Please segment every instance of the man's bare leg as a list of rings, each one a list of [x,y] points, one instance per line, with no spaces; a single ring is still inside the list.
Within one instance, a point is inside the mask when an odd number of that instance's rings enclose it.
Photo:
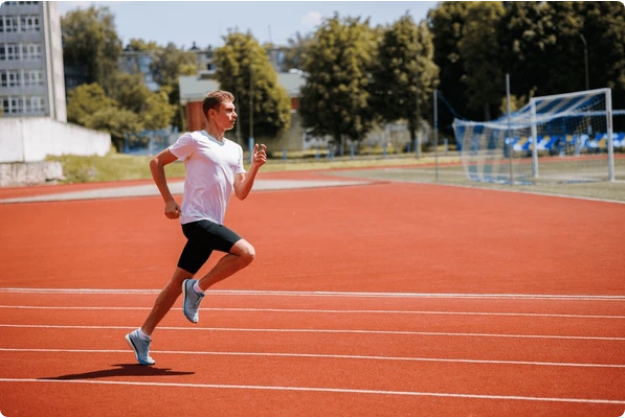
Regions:
[[[203,277],[198,282],[198,286],[203,292],[218,282],[224,280],[250,264],[255,259],[255,249],[245,239],[241,239],[235,243],[228,254],[221,258],[217,264]]]
[[[182,288],[181,288],[183,281],[193,277],[193,274],[185,270],[178,267],[175,271],[171,280],[161,292],[156,300],[153,308],[148,317],[142,326],[141,331],[147,335],[151,335],[158,324],[162,320],[172,307],[182,292]]]
[[[200,280],[184,280],[182,286],[183,296],[183,315],[191,322],[196,324],[199,320],[199,309],[202,298],[205,296],[205,291],[214,284],[225,279],[250,264],[253,260],[255,256],[255,250],[247,241],[241,239],[232,246],[230,253],[220,259],[216,266]]]

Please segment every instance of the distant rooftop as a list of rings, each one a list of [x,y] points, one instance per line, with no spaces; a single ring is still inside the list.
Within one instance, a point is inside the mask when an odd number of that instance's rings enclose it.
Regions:
[[[204,71],[197,75],[189,76],[179,76],[180,96],[180,103],[183,104],[194,101],[201,101],[206,95],[212,91],[219,90],[219,83],[215,80],[207,77],[210,73]],[[287,90],[289,97],[299,97],[301,88],[305,83],[305,77],[303,73],[299,72],[294,72],[290,73],[278,73],[278,83]]]

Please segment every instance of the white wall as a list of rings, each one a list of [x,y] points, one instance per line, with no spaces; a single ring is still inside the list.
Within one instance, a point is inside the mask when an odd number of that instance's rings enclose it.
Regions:
[[[31,162],[44,160],[47,155],[61,156],[66,154],[87,156],[92,155],[104,156],[111,149],[111,139],[110,134],[87,129],[76,125],[63,123],[49,118],[0,118],[0,163],[13,162]]]

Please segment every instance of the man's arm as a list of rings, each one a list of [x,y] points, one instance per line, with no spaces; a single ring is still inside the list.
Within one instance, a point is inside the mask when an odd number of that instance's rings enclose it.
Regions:
[[[236,175],[234,187],[236,196],[241,200],[244,200],[252,189],[255,177],[260,167],[266,163],[266,146],[263,144],[260,145],[256,144],[254,149],[251,167],[248,173],[240,173]]]
[[[174,199],[167,184],[164,168],[164,166],[173,162],[178,159],[169,149],[165,149],[156,156],[150,161],[150,168],[155,183],[165,203],[165,207],[164,214],[170,219],[177,219],[180,215],[180,208]]]

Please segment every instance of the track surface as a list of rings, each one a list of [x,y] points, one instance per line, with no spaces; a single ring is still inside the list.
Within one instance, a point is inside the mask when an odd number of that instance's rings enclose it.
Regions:
[[[244,202],[232,200],[226,223],[256,246],[257,258],[249,268],[214,287],[203,303],[199,325],[189,324],[181,314],[180,300],[155,333],[152,349],[156,367],[138,367],[122,336],[142,323],[158,292],[171,276],[184,240],[178,223],[164,218],[160,197],[146,197],[0,205],[0,410],[4,416],[90,416],[129,415],[139,416],[277,415],[282,416],[393,415],[460,416],[621,416],[625,410],[625,259],[622,255],[625,222],[623,206],[607,203],[416,184],[377,183],[368,185],[278,191],[256,191]],[[2,198],[40,194],[13,189],[0,192]],[[314,173],[297,173],[296,180],[324,177]],[[215,254],[199,274],[206,272],[219,258]],[[69,191],[67,185],[49,193]]]

